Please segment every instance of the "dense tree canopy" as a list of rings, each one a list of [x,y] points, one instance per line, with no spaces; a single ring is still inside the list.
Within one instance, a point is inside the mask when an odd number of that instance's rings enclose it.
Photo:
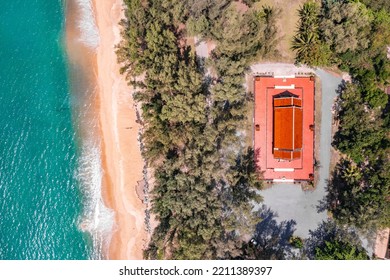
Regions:
[[[381,227],[390,227],[390,164],[389,157],[390,149],[389,128],[386,124],[381,110],[370,110],[365,103],[358,85],[348,84],[341,89],[339,104],[341,108],[338,117],[340,121],[339,129],[334,138],[334,146],[348,157],[339,162],[335,169],[328,187],[328,205],[334,216],[339,222],[355,226],[364,230]]]
[[[328,241],[325,241],[324,246],[316,249],[316,257],[315,255],[316,260],[367,260],[369,259],[367,255],[364,250],[360,250],[356,247],[346,242],[336,240],[332,242]]]
[[[336,2],[329,2],[330,3],[324,5],[322,11],[322,15],[320,23],[320,29],[322,40],[331,46],[332,51],[338,54],[348,51],[362,50],[368,47],[371,28],[371,24],[373,20],[373,14],[362,3]]]
[[[365,161],[377,161],[379,156],[383,157],[389,147],[389,140],[387,136],[388,127],[386,128],[382,119],[382,112],[379,110],[369,110],[367,104],[365,104],[362,91],[359,86],[349,83],[340,89],[340,97],[338,104],[342,107],[337,117],[340,119],[339,129],[334,138],[334,145],[342,152],[350,156],[355,162],[360,164]]]
[[[296,62],[316,66],[326,66],[335,64],[345,70],[349,70],[355,77],[363,72],[368,71],[374,73],[369,80],[375,84],[379,81],[380,83],[388,82],[389,77],[389,66],[390,62],[386,59],[387,47],[390,43],[390,13],[384,9],[372,10],[367,7],[358,1],[327,0],[321,1],[310,0],[303,5],[299,11],[300,20],[297,32],[293,39],[292,47],[296,52]]]
[[[390,12],[390,2],[387,0],[362,0],[360,1],[368,6],[366,7],[369,7],[373,9],[375,11],[379,11],[383,9],[384,10],[388,12]]]

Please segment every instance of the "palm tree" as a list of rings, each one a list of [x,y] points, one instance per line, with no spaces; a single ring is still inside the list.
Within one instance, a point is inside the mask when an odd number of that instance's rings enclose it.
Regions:
[[[298,32],[293,38],[291,49],[296,51],[296,58],[297,62],[303,63],[311,65],[317,64],[316,60],[317,61],[320,54],[318,53],[320,49],[319,34],[318,19],[319,9],[318,5],[314,2],[307,2],[300,8],[298,12],[300,17],[300,23],[298,27]]]
[[[311,65],[316,64],[315,59],[318,55],[318,34],[314,33],[298,33],[298,34],[294,36],[291,48],[292,48],[292,50],[296,51],[296,58],[297,62],[298,62]]]
[[[298,12],[300,19],[300,31],[306,31],[310,29],[313,30],[313,28],[318,28],[318,23],[319,7],[317,3],[313,2],[307,2],[300,8]]]

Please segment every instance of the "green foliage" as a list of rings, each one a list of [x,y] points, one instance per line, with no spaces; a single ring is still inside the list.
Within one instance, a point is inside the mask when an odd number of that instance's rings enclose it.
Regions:
[[[171,16],[171,21],[177,25],[186,20],[187,16],[188,16],[188,12],[186,4],[187,1],[177,0],[162,0],[160,6],[164,9],[170,12]]]
[[[188,0],[186,6],[187,4],[187,8],[189,11],[190,15],[192,15],[196,18],[201,17],[199,16],[204,15],[211,21],[209,22],[213,22],[217,21],[220,16],[229,5],[231,4],[232,0]]]
[[[383,91],[377,88],[368,90],[367,91],[364,96],[366,102],[373,108],[378,107],[385,108],[388,102],[388,95]]]
[[[315,255],[316,260],[368,260],[369,258],[364,250],[360,250],[356,247],[348,243],[336,240],[332,242],[326,241],[322,248],[316,248],[316,257]]]
[[[388,61],[378,45],[369,48],[370,53],[366,51],[355,53],[349,51],[341,56],[342,61],[346,61],[350,58],[348,67],[355,78],[355,83],[346,85],[340,89],[340,97],[339,104],[341,109],[337,117],[339,121],[339,128],[334,137],[333,146],[349,157],[340,161],[333,173],[328,185],[327,205],[336,220],[341,223],[357,227],[364,231],[376,228],[388,227],[390,223],[390,178],[389,173],[390,163],[388,155],[390,150],[389,127],[387,120],[386,108],[388,103],[388,97],[379,86],[387,83],[388,77],[387,71]],[[381,30],[388,20],[388,16],[383,16],[375,21],[375,30]],[[374,30],[373,37],[380,36]],[[371,57],[371,61],[366,58]]]
[[[366,102],[372,107],[385,107],[387,103],[387,97],[381,93],[382,88],[389,83],[390,73],[390,62],[387,56],[387,47],[390,43],[390,13],[384,9],[375,11],[371,10],[361,3],[357,1],[325,1],[321,9],[320,26],[320,40],[325,43],[329,43],[330,49],[334,52],[335,56],[334,62],[344,71],[349,71],[352,77],[361,84],[362,93]]]
[[[380,11],[382,10],[390,13],[390,2],[387,0],[361,0],[362,4],[363,3],[374,10],[375,11]]]
[[[339,129],[334,137],[334,143],[335,147],[352,158],[358,164],[366,160],[373,161],[377,159],[378,155],[388,148],[388,138],[387,134],[388,128],[385,127],[381,119],[380,112],[369,110],[367,105],[364,102],[361,91],[356,85],[348,84],[341,91],[341,100],[340,104],[342,107],[338,117],[340,120]]]
[[[305,240],[304,251],[307,258],[319,260],[368,260],[369,258],[366,251],[362,246],[359,236],[355,230],[344,226],[340,227],[333,220],[328,220],[323,222],[313,231],[309,231],[309,237]]]
[[[390,193],[389,174],[388,176],[389,164],[381,159],[368,169],[365,165],[357,166],[349,160],[342,160],[336,167],[328,186],[327,204],[334,217],[338,222],[359,228],[363,231],[368,231],[377,228],[388,227],[390,224],[390,208],[388,198]]]
[[[262,41],[262,37],[264,33],[264,25],[260,20],[259,16],[254,12],[248,12],[244,14],[238,12],[232,7],[226,10],[226,11],[216,23],[210,34],[212,38],[218,42],[218,46],[214,53],[217,56],[227,57],[229,59],[233,58],[236,61],[240,61],[243,65],[248,64],[248,58],[253,59],[261,47]],[[238,70],[232,66],[233,72]]]
[[[119,23],[122,27],[121,35],[123,39],[117,49],[117,53],[118,61],[122,64],[121,73],[127,73],[126,77],[130,80],[132,76],[141,74],[145,69],[138,59],[141,54],[143,48],[142,41],[138,40],[146,35],[146,25],[148,21],[148,18],[141,0],[125,0],[125,3],[128,8],[126,11],[126,20],[123,20]]]
[[[202,15],[198,18],[191,17],[187,20],[186,24],[188,35],[192,36],[196,35],[201,34],[206,31],[204,30],[209,30],[209,22],[206,17],[205,15]]]
[[[206,106],[206,97],[203,91],[203,79],[202,74],[194,70],[197,68],[195,57],[190,56],[187,63],[183,61],[179,63],[177,72],[175,76],[176,81],[174,85],[174,93],[162,95],[162,99],[164,105],[161,111],[160,118],[163,120],[170,120],[170,123],[186,123],[191,122],[204,124],[207,121],[204,109]]]
[[[340,121],[339,129],[335,135],[333,145],[351,159],[340,160],[333,173],[328,188],[327,204],[335,219],[341,223],[355,226],[363,230],[390,226],[390,203],[388,199],[390,194],[390,178],[389,174],[390,164],[388,155],[390,150],[389,127],[385,122],[382,112],[378,108],[370,110],[369,103],[372,107],[383,106],[383,104],[372,104],[374,99],[363,91],[367,86],[363,85],[363,89],[356,85],[348,84],[341,91],[341,110],[338,117]]]
[[[373,98],[374,100],[370,102],[370,97],[365,99],[374,107],[379,106],[385,107],[385,100],[378,102],[379,96],[376,91],[379,87],[381,89],[389,83],[390,73],[390,62],[387,56],[387,47],[390,43],[390,14],[381,10],[380,12],[376,13],[371,28],[371,33],[366,36],[369,38],[370,43],[367,49],[356,51],[348,51],[340,55],[340,67],[344,70],[349,71],[356,81],[360,82],[364,91],[378,98]]]
[[[199,35],[203,37],[210,33],[210,31],[214,29],[214,25],[225,11],[231,4],[232,0],[190,0],[184,1],[188,15],[187,28],[190,35]]]
[[[320,21],[320,7],[316,2],[308,1],[298,11],[300,17],[298,30],[296,35],[293,37],[292,48],[296,53],[296,63],[301,63],[313,66],[328,65],[331,59],[331,51],[328,43],[320,40],[320,31],[319,27]]]
[[[388,156],[390,148],[389,136],[389,126],[385,124],[381,113],[378,109],[372,110],[364,102],[368,95],[363,96],[362,91],[355,85],[348,84],[341,92],[341,103],[342,109],[339,115],[340,127],[334,138],[334,144],[337,149],[349,156],[351,160],[343,160],[338,163],[329,183],[328,190],[327,204],[335,219],[344,224],[355,226],[363,230],[368,230],[374,228],[388,227],[390,223],[390,204],[388,199],[390,194],[390,178],[389,174],[390,164]]]
[[[215,41],[236,44],[229,47],[241,53],[245,57],[245,51],[240,50],[246,47],[248,52],[251,47],[258,56],[251,59],[260,58],[271,58],[277,56],[276,47],[278,43],[276,21],[279,11],[276,9],[266,6],[259,10],[250,9],[245,13],[238,12],[235,6],[230,4],[233,1],[223,0],[217,1],[204,1],[188,2],[189,17],[186,23],[188,34]],[[222,37],[226,39],[221,40]]]
[[[289,239],[289,243],[294,247],[300,249],[302,249],[304,245],[302,238],[301,238],[297,236],[293,236]]]
[[[262,46],[260,52],[260,56],[266,59],[271,59],[277,57],[279,54],[277,50],[277,45],[279,41],[277,25],[276,21],[280,14],[280,10],[272,7],[267,6],[263,6],[260,15],[260,21],[264,21],[265,27],[262,40]]]
[[[390,13],[384,9],[372,11],[359,1],[323,1],[321,6],[314,1],[308,1],[300,8],[299,13],[300,19],[297,34],[293,37],[292,49],[296,51],[296,62],[307,64],[313,66],[326,66],[335,64],[345,71],[349,71],[353,77],[361,81],[365,80],[358,77],[367,71],[376,75],[370,77],[369,82],[376,87],[380,86],[389,82],[390,72],[390,63],[386,56],[387,47],[390,43]],[[369,93],[373,96],[370,103],[374,106],[384,105],[385,101],[380,102],[378,92],[373,91]]]
[[[348,51],[362,50],[367,48],[369,43],[369,35],[371,31],[371,24],[373,20],[373,14],[364,5],[358,2],[332,2],[324,7],[320,25],[322,40],[330,44],[332,51],[339,54]]]

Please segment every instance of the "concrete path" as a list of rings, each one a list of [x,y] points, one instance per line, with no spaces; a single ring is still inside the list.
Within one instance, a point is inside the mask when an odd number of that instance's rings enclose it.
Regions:
[[[326,212],[318,212],[317,208],[326,194],[326,182],[329,176],[330,155],[331,141],[331,133],[332,115],[331,110],[333,101],[337,94],[336,91],[342,80],[341,78],[321,70],[314,71],[320,77],[322,88],[322,119],[320,137],[320,158],[319,183],[314,191],[302,191],[300,184],[275,184],[270,188],[261,192],[264,199],[264,205],[269,208],[277,214],[275,220],[279,222],[293,219],[296,223],[296,230],[294,234],[307,239],[310,230],[316,229],[319,223],[327,218]],[[290,75],[299,72],[308,72],[313,69],[303,68],[298,68],[292,65],[284,64],[272,64],[273,67],[264,67],[264,65],[257,65],[252,67],[252,71],[267,72],[276,72],[275,75]],[[280,66],[287,71],[283,73],[280,72]],[[265,66],[271,66],[270,64]]]
[[[299,73],[311,73],[315,71],[313,69],[306,66],[297,66],[293,64],[281,63],[260,63],[262,64],[257,64],[253,65],[250,67],[253,73],[254,74],[258,74],[273,73],[273,75],[278,76],[288,76],[293,75]]]
[[[195,35],[194,39],[195,45],[196,55],[202,58],[208,58],[209,56],[209,52],[208,47],[206,42],[202,40],[199,40]]]

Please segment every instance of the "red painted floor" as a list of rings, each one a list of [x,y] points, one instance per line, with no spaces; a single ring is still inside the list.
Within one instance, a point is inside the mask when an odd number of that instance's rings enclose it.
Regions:
[[[260,125],[260,130],[254,132],[255,144],[254,142],[255,151],[258,152],[258,166],[263,173],[264,179],[269,180],[277,179],[296,180],[309,180],[309,174],[314,174],[314,132],[310,130],[309,126],[314,123],[314,79],[312,82],[309,77],[289,78],[255,77],[254,85],[255,89],[255,112],[254,117],[255,125]],[[279,161],[274,158],[272,152],[273,124],[273,96],[281,93],[287,90],[301,98],[302,98],[303,118],[303,141],[302,156],[300,159],[289,161]],[[275,168],[293,168],[294,172],[286,171],[275,171]],[[286,87],[294,85],[294,89],[278,89],[274,86],[284,86]]]

